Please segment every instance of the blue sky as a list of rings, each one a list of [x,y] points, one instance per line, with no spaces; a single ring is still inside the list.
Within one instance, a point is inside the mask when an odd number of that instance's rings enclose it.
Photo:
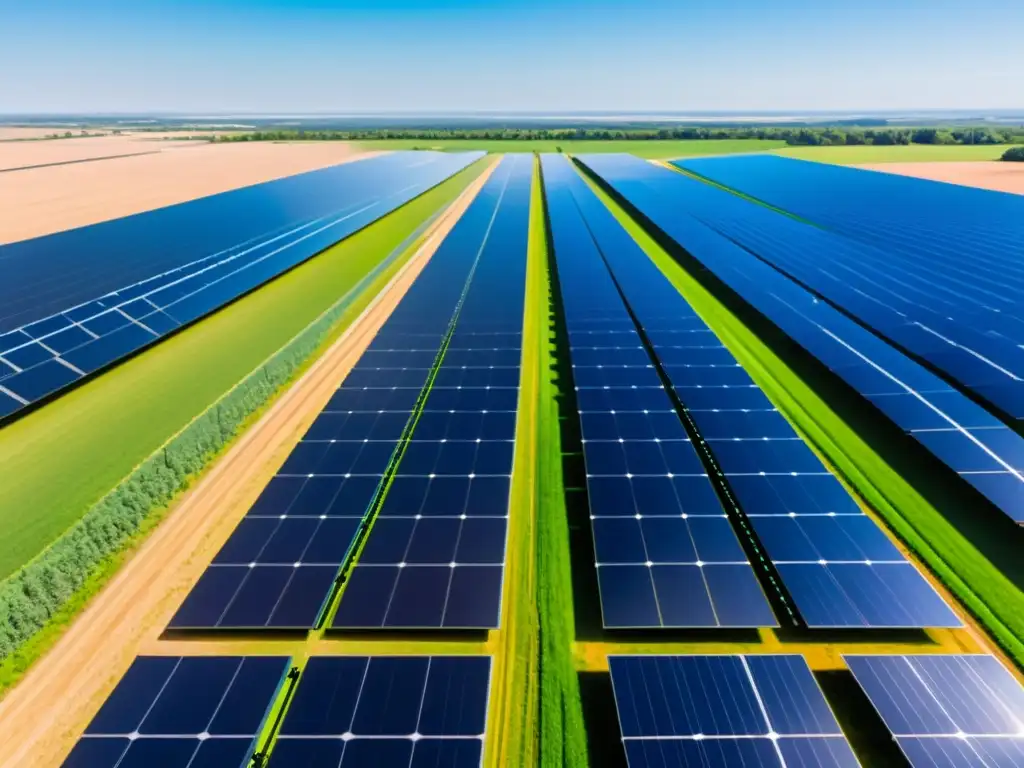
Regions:
[[[263,112],[284,113],[421,110],[776,110],[1024,108],[1024,3],[1020,0],[655,0],[557,0],[404,2],[381,0],[0,0],[0,112]]]

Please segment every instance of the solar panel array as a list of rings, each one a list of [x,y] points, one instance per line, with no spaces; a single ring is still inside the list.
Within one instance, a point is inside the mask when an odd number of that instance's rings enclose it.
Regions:
[[[159,210],[0,247],[0,262],[9,278],[0,288],[0,419],[9,415],[145,347],[217,309],[373,222],[469,165],[483,153],[432,153],[408,152],[383,156],[250,187]]]
[[[1024,688],[995,657],[986,655],[845,655],[844,659],[913,768],[1007,768],[1024,765]]]
[[[855,768],[859,765],[805,660],[799,655],[686,655],[682,656],[609,656],[609,667],[629,768],[666,768],[670,766],[702,766],[707,768],[760,767]]]
[[[700,263],[853,388],[938,459],[984,495],[990,502],[1017,522],[1024,521],[1024,440],[999,420],[944,381],[734,242],[752,231],[774,239],[775,225],[787,232],[786,217],[702,183],[627,155],[585,156],[582,160]],[[728,238],[696,219],[720,208],[729,213],[715,216],[716,227],[730,220]],[[751,238],[748,246],[757,253],[758,247]]]
[[[1021,239],[1024,204],[1019,196],[957,185],[772,157],[753,157],[719,162],[688,161],[681,166],[712,177],[781,208],[795,212],[851,240],[873,247],[859,249],[864,261],[863,274],[852,272],[853,284],[872,299],[882,298],[897,311],[888,311],[876,300],[859,303],[855,313],[866,323],[921,357],[1000,411],[1018,420],[1024,418],[1024,317],[1018,297],[1024,289]],[[844,269],[843,261],[829,252],[827,261],[838,271]]]
[[[244,768],[253,754],[257,738],[288,669],[288,657],[180,657],[138,656],[99,711],[63,765],[70,768]]]
[[[750,203],[718,191],[711,197],[695,194],[688,210],[848,312],[876,332],[932,364],[977,397],[1017,419],[1024,418],[1024,317],[1018,298],[1024,288],[1024,269],[1002,264],[985,276],[985,258],[969,246],[944,260],[929,251],[926,238],[914,237],[914,245],[901,246],[884,242],[866,243],[774,213],[761,206],[757,214],[749,212]],[[798,161],[769,162],[783,181],[792,168],[798,176],[865,176],[886,179],[884,175],[851,170],[802,173],[797,169],[815,165]],[[975,432],[981,443],[1007,451],[1001,426]],[[764,164],[752,158],[745,160],[694,163],[697,169],[742,168]],[[1017,448],[1018,468],[1024,465],[1024,442]],[[754,184],[774,201],[770,184]],[[819,185],[813,185],[815,199],[823,198]],[[885,207],[886,194],[879,194],[879,207]],[[765,226],[752,226],[758,213]],[[789,204],[794,195],[782,195],[781,202]]]
[[[850,627],[900,628],[962,625],[919,571],[898,551],[882,530],[864,513],[678,291],[622,227],[580,177],[573,175],[571,189],[593,236],[673,388],[782,579],[806,625],[821,628]]]
[[[268,768],[291,768],[295,766],[350,768],[373,766],[400,768],[476,768],[481,766],[489,691],[490,657],[312,657],[307,664],[272,751]]]
[[[541,163],[581,425],[603,621],[606,627],[743,627],[776,626],[775,617],[705,471],[644,348],[640,336],[590,234],[572,193],[573,179],[580,180],[564,156],[543,155]]]
[[[370,508],[416,407],[474,270],[481,241],[489,229],[510,178],[511,160],[504,160],[447,237],[313,424],[192,590],[168,626],[174,629],[298,629],[314,627]]]
[[[420,628],[473,629],[497,628],[499,622],[520,373],[532,162],[530,155],[509,155],[503,160],[494,182],[483,190],[484,199],[494,201],[480,207],[474,227],[451,245],[475,261],[468,288],[421,411],[358,561],[348,578],[332,629]],[[367,355],[380,366],[380,381],[402,385],[407,375],[418,381],[429,373],[428,368],[402,367],[426,364],[426,356],[416,350],[425,347],[419,315],[409,315],[409,322],[377,337]]]

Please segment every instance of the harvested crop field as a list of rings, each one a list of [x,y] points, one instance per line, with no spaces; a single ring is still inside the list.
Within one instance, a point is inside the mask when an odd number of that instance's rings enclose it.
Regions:
[[[263,143],[217,144],[190,142],[141,140],[135,137],[101,137],[47,141],[0,143],[0,207],[6,214],[0,224],[0,243],[13,242],[149,210],[367,156],[346,143],[292,144]],[[27,170],[3,170],[27,165],[45,165]]]
[[[925,162],[893,163],[862,165],[861,168],[949,183],[1024,195],[1024,164],[994,161],[978,161],[976,162]]]

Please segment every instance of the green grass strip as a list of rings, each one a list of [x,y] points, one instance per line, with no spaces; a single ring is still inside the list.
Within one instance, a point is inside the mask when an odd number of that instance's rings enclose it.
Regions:
[[[558,399],[561,391],[556,376],[557,351],[555,335],[549,240],[544,202],[540,184],[535,182],[531,207],[530,259],[539,265],[537,278],[545,304],[536,309],[544,315],[546,332],[540,352],[543,363],[539,387],[537,476],[539,499],[536,536],[539,597],[541,697],[540,765],[545,768],[585,768],[589,765],[586,734],[578,679],[573,656],[575,633],[570,540],[563,473],[561,436]]]
[[[978,621],[1019,666],[1024,665],[1024,594],[901,475],[876,452],[853,426],[840,418],[823,399],[715,296],[672,257],[614,200],[584,173],[584,177],[612,212],[678,289],[784,415],[826,459],[834,470],[854,489]]]

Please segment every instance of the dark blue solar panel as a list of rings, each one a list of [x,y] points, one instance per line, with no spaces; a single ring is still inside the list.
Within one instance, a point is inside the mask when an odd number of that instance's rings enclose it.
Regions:
[[[357,363],[184,602],[169,626],[176,629],[251,628],[302,629],[317,623],[328,596],[388,472],[434,362],[460,305],[464,314],[473,291],[463,297],[469,276],[487,281],[488,269],[474,266],[481,239],[490,229],[504,179],[500,174],[490,180],[442,244]],[[485,415],[477,413],[479,433],[448,443],[445,437],[410,443],[408,452],[421,467],[423,485],[419,506],[407,516],[507,515],[508,480],[511,470],[516,387],[511,387],[512,403],[506,418],[486,418],[488,440],[482,443]],[[396,616],[407,605],[421,619],[425,603],[416,603],[427,582],[437,588],[444,576],[447,594],[457,599],[445,608],[453,621],[468,622],[481,609],[483,584],[492,590],[495,615],[500,597],[501,563],[493,564],[493,530],[484,535],[473,522],[456,551],[469,557],[467,574],[455,574],[447,559],[442,566],[411,561],[408,577],[399,583],[400,559],[390,569],[373,571],[373,590],[380,590],[379,576],[391,582]],[[520,292],[518,325],[513,310],[507,309],[508,327],[521,330],[522,296]],[[354,575],[346,591],[360,589],[367,579],[361,572]],[[483,332],[476,336],[488,350],[497,343]],[[436,533],[436,527],[425,525],[416,540]],[[441,480],[432,488],[433,476],[452,476],[452,484]],[[481,553],[467,552],[473,541],[481,541]],[[488,319],[470,326],[489,330]],[[432,570],[421,582],[416,578],[428,566]],[[493,512],[502,496],[506,502],[499,512]],[[405,487],[401,474],[393,483]]]
[[[289,659],[281,657],[138,657],[99,711],[63,765],[69,768],[117,768],[160,765],[172,768],[214,767],[241,768],[249,761],[265,719],[287,671]]]
[[[270,757],[269,768],[297,766],[413,766],[423,768],[479,766],[482,757],[489,689],[490,657],[437,657],[312,657],[306,666]]]
[[[844,655],[845,661],[911,763],[916,768],[927,766],[999,766],[1015,766],[1024,754],[1024,690],[1017,679],[994,657],[985,655],[938,655],[876,656]]]
[[[797,655],[735,656],[725,655],[695,655],[691,656],[609,656],[609,664],[622,735],[630,768],[678,765],[723,766],[787,766],[804,764],[855,768],[858,764],[804,658]]]
[[[600,249],[662,363],[667,376],[741,505],[774,561],[794,561],[800,564],[779,570],[804,620],[811,626],[892,626],[958,626],[960,622],[923,578],[903,558],[880,529],[864,515],[851,498],[684,299],[582,181],[574,175],[572,190]],[[764,517],[771,515],[827,515],[836,513],[857,515],[857,522],[833,521],[832,527],[816,518],[789,524],[798,537],[787,540],[778,535],[787,524]],[[895,594],[897,605],[915,606],[914,611],[876,610],[874,593]],[[872,572],[831,564],[833,560],[867,563],[891,560],[898,568],[879,568]],[[678,340],[700,330],[707,331],[681,347]],[[821,603],[821,594],[827,586],[831,602]],[[838,525],[843,535],[832,541]],[[689,359],[698,352],[706,356]]]
[[[603,620],[605,627],[744,627],[776,625],[775,618],[697,454],[605,264],[574,195],[573,180],[580,181],[564,157],[544,155],[542,166],[581,427]]]
[[[274,181],[130,217],[0,247],[0,254],[12,276],[0,290],[3,312],[0,318],[0,381],[19,406],[38,400],[156,341],[167,334],[215,310],[373,222],[473,162],[481,153],[397,153]],[[62,276],[56,286],[52,275]]]
[[[525,289],[527,242],[533,163],[528,155],[507,156],[480,193],[488,217],[473,239],[458,240],[456,245],[474,266],[451,336],[420,414],[359,560],[348,579],[332,627],[338,629],[422,628],[483,629],[498,627],[518,397]]]
[[[711,186],[627,156],[588,156],[583,160],[706,267],[901,427],[920,441],[1005,513],[1020,522],[1020,498],[1024,497],[1024,476],[1018,468],[1024,438],[1010,432],[983,458],[969,429],[1004,426],[998,419],[926,369],[764,261],[779,265],[824,296],[841,290],[851,312],[876,317],[883,305],[863,298],[864,291],[852,274],[812,280],[808,272],[822,264],[820,253],[839,254],[854,247],[846,241]],[[907,318],[897,314],[898,324],[888,334],[954,376],[974,374],[971,386],[980,397],[999,397],[1002,410],[1024,405],[1013,386],[997,381],[1024,359],[1019,349],[1011,350],[1015,362],[1004,357],[995,379],[988,373],[977,373],[984,364],[965,349],[947,350],[955,335],[971,327],[972,309],[952,304],[928,319],[938,332],[909,335]],[[972,348],[984,349],[981,356],[992,355],[999,331],[970,332]],[[866,256],[859,252],[848,267],[855,273],[867,273]],[[956,430],[947,438],[920,437],[920,430]],[[910,306],[920,306],[922,298],[907,291]],[[1014,311],[1007,306],[998,316],[1011,319]],[[891,261],[887,257],[880,269],[891,270]]]
[[[1024,356],[1020,348],[1024,333],[1017,297],[1024,284],[1024,271],[1020,270],[1019,220],[1024,208],[1015,196],[819,164],[766,156],[745,158],[686,161],[678,164],[826,226],[828,231],[789,221],[784,225],[801,236],[788,250],[766,249],[761,254],[857,316],[863,322],[915,353],[1015,418],[1024,417]],[[814,249],[815,258],[808,258],[809,250],[797,247],[798,242],[828,244]]]

